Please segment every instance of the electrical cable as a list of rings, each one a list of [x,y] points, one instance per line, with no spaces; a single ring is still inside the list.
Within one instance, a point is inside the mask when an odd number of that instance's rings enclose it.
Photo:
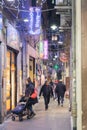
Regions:
[[[4,5],[1,3],[0,2],[1,5],[0,6],[3,6],[3,7],[8,9],[11,10],[22,12],[27,12],[28,14],[29,10],[25,10],[21,9],[14,7],[16,8],[9,7],[5,5]],[[45,12],[55,10],[57,9],[53,8],[51,9],[40,10],[42,11],[40,12]],[[19,4],[18,3],[18,5],[19,5]],[[38,7],[38,6],[37,5],[37,7]]]

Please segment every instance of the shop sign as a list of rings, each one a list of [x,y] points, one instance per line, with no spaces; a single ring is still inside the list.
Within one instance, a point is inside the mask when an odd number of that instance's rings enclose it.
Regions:
[[[3,27],[2,23],[3,25],[2,20],[2,14],[0,12],[0,41],[2,41],[2,25]]]
[[[56,70],[57,70],[61,67],[57,64],[56,64],[52,67]]]
[[[30,7],[29,12],[29,34],[32,35],[36,35],[40,34],[41,22],[41,8],[37,7]]]
[[[48,41],[46,39],[44,42],[44,59],[48,59]]]
[[[2,14],[0,12],[0,30],[1,30],[3,25],[1,24],[3,24],[2,21]]]
[[[61,62],[68,62],[68,56],[64,53],[60,53],[60,57],[59,58]]]
[[[43,46],[44,48],[43,43],[44,42],[40,41],[39,48],[40,59],[41,58],[43,58],[44,53],[43,50],[44,52]]]
[[[18,32],[12,25],[8,23],[7,32],[7,45],[8,45],[13,48],[18,50],[19,48],[19,36]]]

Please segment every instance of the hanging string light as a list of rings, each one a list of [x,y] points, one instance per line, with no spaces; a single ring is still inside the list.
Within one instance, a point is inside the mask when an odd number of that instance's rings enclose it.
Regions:
[[[4,7],[12,7],[17,9],[18,7],[19,9],[19,6],[23,8],[25,8],[25,4],[24,3],[28,0],[2,0],[0,4]]]
[[[4,0],[0,1],[0,7],[1,5],[3,9],[3,7],[8,9],[11,10],[25,12],[29,12],[28,8],[27,10],[26,7],[25,3],[29,1],[27,0]],[[45,0],[37,0],[36,3],[39,4],[40,7],[44,6],[42,5],[47,1]],[[50,11],[48,10],[42,10],[43,12],[46,11]],[[54,9],[49,9],[52,10]],[[36,6],[37,6],[37,5],[36,4]]]

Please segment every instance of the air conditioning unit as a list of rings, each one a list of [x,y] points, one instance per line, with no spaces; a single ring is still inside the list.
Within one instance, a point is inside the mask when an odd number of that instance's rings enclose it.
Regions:
[[[60,5],[64,3],[64,0],[56,0],[56,5]]]

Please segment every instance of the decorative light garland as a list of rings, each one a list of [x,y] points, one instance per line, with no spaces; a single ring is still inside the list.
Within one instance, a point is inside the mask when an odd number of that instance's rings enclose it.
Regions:
[[[28,1],[26,0],[17,0],[18,3],[15,7],[15,3],[16,4],[14,0],[12,1],[7,1],[10,3],[10,7],[6,5],[8,4],[4,1],[6,0],[2,0],[2,2],[0,2],[0,6],[4,7],[2,8],[7,8],[7,9],[16,11],[21,12],[27,12],[28,14],[29,10],[24,9],[25,8],[24,5],[24,1]],[[51,11],[56,9],[54,8],[50,9],[41,10],[41,12],[46,12]],[[47,0],[42,0],[41,5],[42,8],[43,3],[47,2],[45,1]],[[20,9],[19,8],[20,2],[21,4],[23,9]],[[38,4],[38,0],[36,1]],[[17,7],[17,5],[18,5],[18,6]]]

